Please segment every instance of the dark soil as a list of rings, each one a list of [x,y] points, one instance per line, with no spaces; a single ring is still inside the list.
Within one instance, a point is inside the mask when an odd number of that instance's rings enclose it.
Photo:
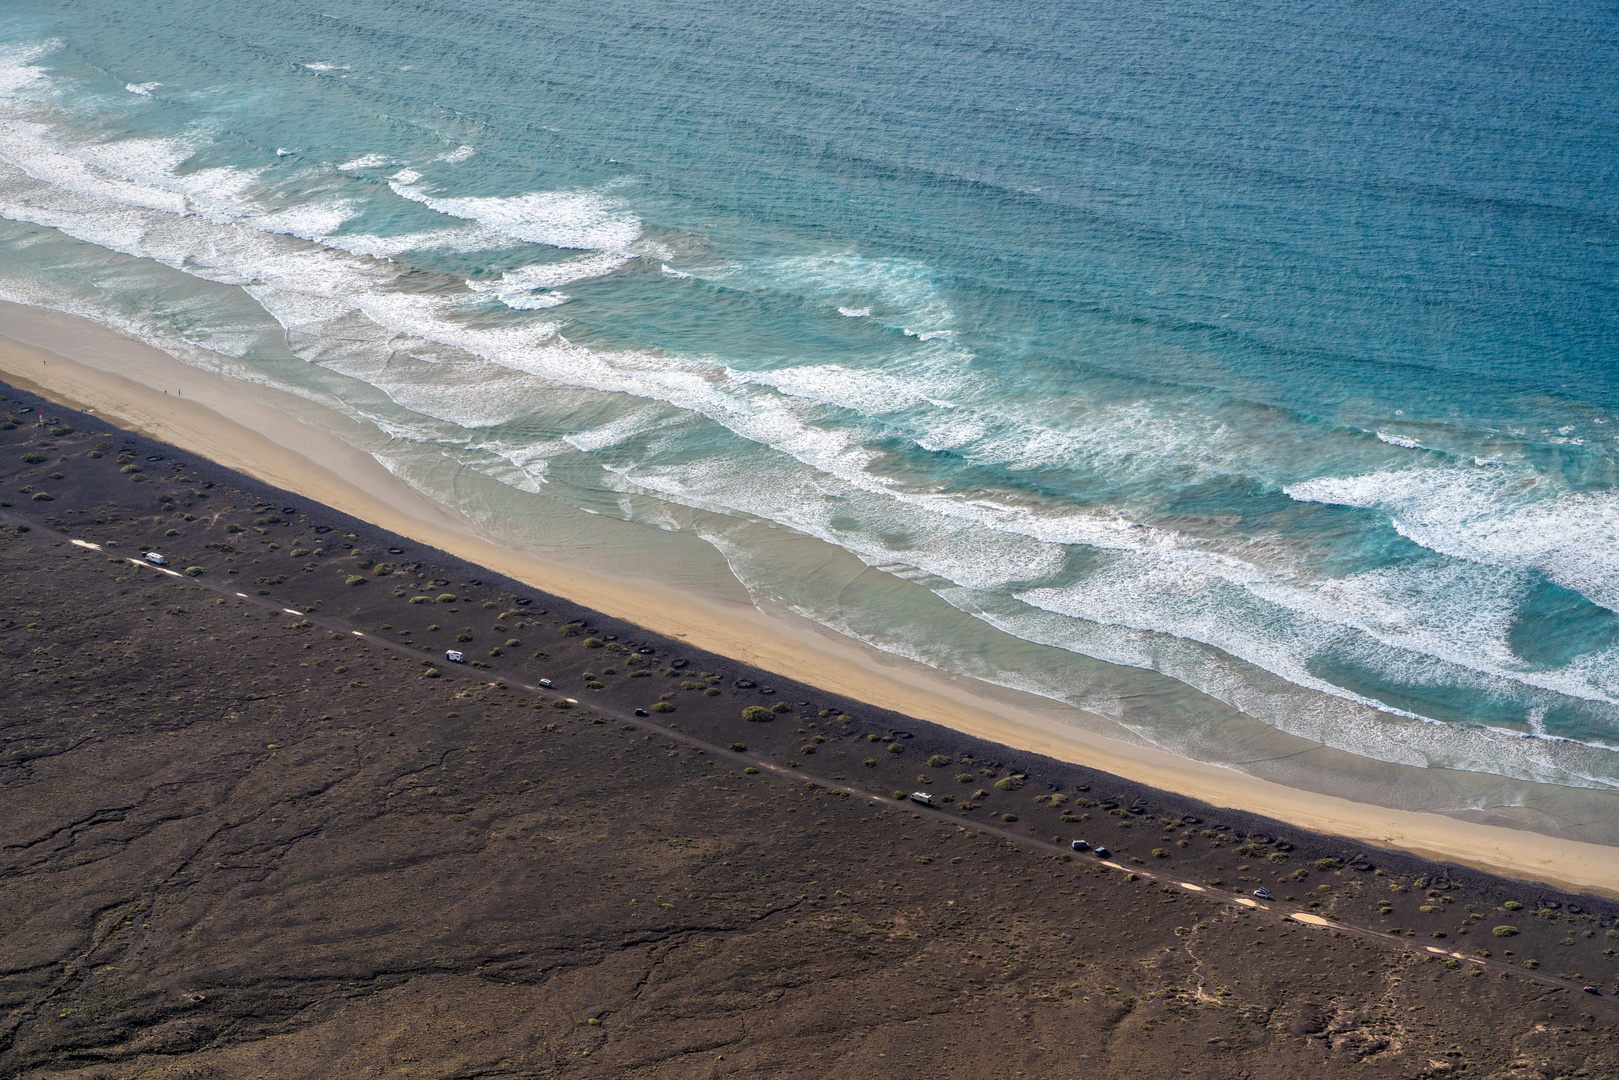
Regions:
[[[1612,1000],[1568,988],[1587,981],[1615,989],[1616,905],[1317,835],[997,746],[688,649],[173,450],[9,390],[0,410],[0,822],[0,1075],[105,1077],[910,1076],[1302,1077],[1482,1075],[1544,1077],[1619,1074]],[[1111,846],[1119,871],[1051,845],[1077,837]],[[1264,886],[1279,903],[1252,911],[1219,899]],[[130,564],[147,547],[162,551],[179,577]],[[1292,923],[1285,911],[1328,915],[1339,929]],[[935,795],[933,811],[896,799],[914,790]],[[746,706],[787,709],[747,722]]]

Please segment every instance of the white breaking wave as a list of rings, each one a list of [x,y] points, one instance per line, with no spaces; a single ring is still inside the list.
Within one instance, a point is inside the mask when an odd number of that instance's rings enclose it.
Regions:
[[[1356,476],[1314,479],[1286,486],[1286,494],[1297,500],[1383,510],[1401,534],[1432,551],[1477,563],[1535,571],[1609,609],[1619,611],[1619,496],[1611,491],[1589,493],[1570,491],[1560,482],[1526,468],[1494,464],[1484,468],[1455,467],[1385,471]]]
[[[641,236],[641,221],[597,191],[537,192],[514,196],[492,197],[456,197],[431,194],[423,188],[394,181],[389,184],[399,196],[425,205],[444,214],[476,222],[493,231],[518,240],[561,248],[616,251],[625,251]]]

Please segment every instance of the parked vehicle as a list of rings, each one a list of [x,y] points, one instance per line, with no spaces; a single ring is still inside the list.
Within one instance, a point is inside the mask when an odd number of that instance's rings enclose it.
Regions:
[[[1272,895],[1264,888],[1260,888],[1253,891],[1253,895],[1259,899],[1268,900],[1272,900]]]
[[[165,557],[155,551],[147,551],[144,557],[146,561],[154,565],[161,566],[167,566],[167,561]]]
[[[449,662],[460,664],[465,662],[463,653],[456,650],[447,650],[445,655]]]
[[[547,678],[538,679],[538,684],[542,687],[549,689],[553,686],[552,680]]]
[[[1601,992],[1599,988],[1593,985],[1586,985],[1581,988],[1582,990],[1587,993],[1600,996]]]
[[[913,792],[909,797],[911,801],[924,805],[932,805],[933,800],[930,794],[923,792]]]
[[[642,708],[638,708],[634,710],[634,715],[638,717],[645,717],[649,715],[648,711]]]
[[[1105,858],[1111,855],[1110,850],[1104,846],[1096,846],[1093,850],[1093,854],[1099,857]]]
[[[1074,840],[1071,845],[1072,849],[1077,852],[1084,852],[1090,850],[1090,845],[1085,840]]]

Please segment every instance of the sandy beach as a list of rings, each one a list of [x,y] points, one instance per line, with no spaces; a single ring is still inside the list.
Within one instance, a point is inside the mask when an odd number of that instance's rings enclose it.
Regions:
[[[1064,719],[1064,708],[962,681],[776,620],[747,603],[677,592],[650,581],[612,578],[488,542],[451,511],[426,499],[341,435],[346,419],[299,398],[202,372],[167,354],[80,319],[4,304],[0,314],[0,378],[70,407],[91,410],[111,423],[145,434],[594,609],[722,655],[885,708],[923,718],[983,739],[1088,766],[1211,803],[1258,813],[1307,829],[1570,889],[1619,896],[1619,850],[1579,840],[1434,814],[1384,808],[1293,788],[1085,731]]]

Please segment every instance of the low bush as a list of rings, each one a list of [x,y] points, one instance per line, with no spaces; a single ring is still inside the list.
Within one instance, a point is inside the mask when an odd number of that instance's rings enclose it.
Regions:
[[[712,697],[721,695],[721,690],[716,687],[710,687],[704,691],[705,696],[709,696]]]
[[[730,743],[730,749],[734,752],[739,752],[737,753],[745,752],[747,749],[746,745],[739,742]]]
[[[976,779],[974,775],[970,773],[962,773],[955,776],[955,780],[960,783],[972,783]]]
[[[1167,849],[1161,848],[1154,848],[1151,853],[1154,857],[1161,858],[1169,858],[1170,853]]]
[[[876,767],[878,763],[876,759],[872,758],[867,758],[864,762],[865,767],[872,768]]]
[[[456,642],[469,642],[473,640],[472,635],[463,632],[456,635]]]
[[[429,666],[423,673],[423,678],[435,679],[441,677],[441,672],[437,669]]]
[[[1493,928],[1492,932],[1495,937],[1504,938],[1514,936],[1520,932],[1516,927],[1509,925],[1500,925]]]
[[[948,756],[940,754],[934,754],[929,757],[927,764],[932,768],[942,768],[952,763],[952,758]]]
[[[416,604],[425,604],[431,602],[431,598],[424,595],[420,595],[409,598],[408,603],[415,605]]]
[[[757,775],[759,771],[756,767],[748,766],[742,771],[748,775]]]
[[[581,643],[585,648],[594,649],[599,649],[604,647],[605,643],[600,639],[593,637],[588,637]]]
[[[774,713],[769,709],[756,705],[752,705],[742,709],[742,718],[749,722],[766,722],[774,719]]]
[[[205,569],[201,566],[194,565],[187,568],[184,572],[187,576],[196,577],[200,576],[205,573]]]
[[[1508,900],[1502,905],[1505,909],[1514,911],[1521,910],[1524,906],[1522,903],[1515,900]]]
[[[669,713],[675,711],[675,706],[669,702],[661,701],[656,703],[651,707],[651,711],[661,713]]]
[[[903,752],[903,745],[898,742],[887,744],[886,751],[892,754],[899,754]]]
[[[367,583],[368,579],[361,575],[351,575],[345,578],[346,586],[358,586]]]
[[[457,598],[455,594],[445,593],[436,596],[436,603],[447,604],[456,602]]]
[[[230,534],[242,533],[246,529],[242,525],[235,523],[231,523],[225,526],[225,531]]]
[[[993,786],[998,790],[1003,791],[1012,791],[1017,789],[1022,786],[1022,782],[1020,778],[1013,776],[1007,776],[996,781]]]
[[[1001,816],[1001,820],[1004,822],[1010,823],[1018,821],[1018,815],[1007,813]]]
[[[46,492],[41,491],[33,494],[31,499],[34,501],[53,501],[53,497]]]
[[[35,464],[42,463],[47,460],[45,455],[34,452],[30,452],[21,456],[20,460],[26,464]],[[134,471],[139,471],[138,468]]]
[[[791,712],[791,707],[786,701],[777,701],[771,708],[772,712],[778,714],[785,714]]]
[[[558,698],[551,703],[554,708],[565,711],[571,709],[572,704],[563,698]]]
[[[1320,872],[1326,872],[1341,869],[1343,865],[1341,860],[1329,857],[1317,860],[1311,864],[1313,869]]]

